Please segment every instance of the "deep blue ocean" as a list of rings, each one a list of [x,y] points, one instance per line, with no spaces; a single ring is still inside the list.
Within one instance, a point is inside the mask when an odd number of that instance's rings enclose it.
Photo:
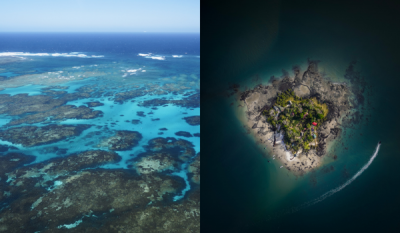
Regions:
[[[96,131],[103,126],[103,131],[114,132],[121,130],[137,131],[143,136],[138,145],[129,150],[116,152],[122,159],[117,163],[101,165],[98,169],[130,169],[128,162],[145,151],[149,141],[155,138],[171,138],[187,140],[196,153],[180,167],[169,174],[184,183],[184,187],[173,195],[173,201],[180,201],[185,199],[193,186],[198,188],[198,184],[194,184],[188,176],[188,166],[200,152],[200,125],[190,125],[182,118],[200,115],[199,99],[191,105],[167,104],[160,106],[143,106],[139,103],[156,99],[179,101],[200,92],[200,35],[195,33],[188,34],[182,33],[163,34],[147,33],[0,33],[0,95],[5,94],[12,96],[25,93],[29,96],[47,95],[43,90],[64,91],[69,94],[75,94],[86,88],[92,88],[95,92],[100,91],[104,94],[70,100],[65,105],[89,107],[88,102],[99,102],[103,104],[91,108],[102,112],[102,116],[92,119],[69,119],[55,120],[50,117],[41,122],[10,125],[11,121],[25,117],[27,114],[18,116],[6,113],[0,115],[0,126],[1,130],[24,126],[35,126],[42,127],[49,124],[70,125],[89,124],[93,126],[73,140],[63,140],[53,143],[29,147],[5,140],[0,140],[3,154],[16,152],[35,156],[35,160],[26,166],[85,151],[98,149],[107,150],[107,147],[98,146],[105,137]],[[130,97],[119,102],[113,99],[119,94],[142,89],[149,94]],[[0,199],[0,212],[13,202],[7,199]],[[51,147],[56,147],[67,152],[62,155],[55,152],[43,153]],[[13,179],[1,180],[3,187]],[[191,136],[175,134],[180,131],[184,131]],[[132,124],[134,119],[141,123]]]
[[[199,34],[193,33],[189,34],[185,33],[173,33],[169,34],[165,33],[1,33],[0,42],[0,51],[5,52],[28,52],[35,53],[44,52],[55,53],[82,51],[97,53],[124,54],[133,54],[145,51],[151,51],[156,54],[179,54],[200,55],[200,38]]]

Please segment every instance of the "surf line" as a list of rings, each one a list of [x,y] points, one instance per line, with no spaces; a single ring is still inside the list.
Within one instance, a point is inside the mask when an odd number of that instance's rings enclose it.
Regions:
[[[376,157],[378,153],[380,148],[380,144],[378,142],[375,152],[368,162],[350,179],[345,183],[338,187],[327,192],[321,196],[317,198],[307,202],[299,206],[291,208],[290,210],[285,213],[293,213],[298,211],[301,209],[308,207],[324,200],[329,197],[345,188],[345,187],[349,185],[359,176],[368,168]]]

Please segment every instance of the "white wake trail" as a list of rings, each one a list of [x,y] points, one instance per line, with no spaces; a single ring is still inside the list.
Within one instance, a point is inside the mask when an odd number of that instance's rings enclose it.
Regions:
[[[336,188],[331,190],[319,197],[315,199],[305,203],[297,207],[295,207],[288,211],[287,213],[293,213],[298,211],[303,208],[308,207],[322,201],[343,189],[350,184],[368,168],[371,164],[379,152],[380,146],[379,142],[375,152],[368,162],[350,179],[347,182],[340,186]]]

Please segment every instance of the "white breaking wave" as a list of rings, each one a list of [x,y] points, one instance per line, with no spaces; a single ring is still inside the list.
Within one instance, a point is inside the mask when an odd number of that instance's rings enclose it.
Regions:
[[[146,58],[149,58],[157,60],[165,60],[165,57],[163,56],[156,56],[158,55],[151,56],[154,54],[150,53],[146,54],[142,53],[139,53],[138,56],[142,56]],[[179,55],[175,55],[173,56],[177,56]]]
[[[182,58],[184,56],[182,55],[172,55],[172,57],[177,58]]]
[[[85,54],[75,52],[71,53],[34,53],[16,52],[0,52],[0,57],[3,56],[44,56],[63,57],[72,57],[91,58],[98,58],[105,57],[102,55],[93,55],[89,56]]]
[[[159,60],[165,60],[165,57],[155,56],[149,56],[151,57],[147,56],[145,57],[148,58]]]
[[[345,187],[349,185],[359,176],[369,167],[377,155],[379,151],[380,147],[380,143],[378,145],[375,152],[368,162],[350,179],[347,182],[340,186],[327,192],[321,196],[315,199],[305,203],[299,206],[295,207],[285,213],[293,213],[299,211],[300,209],[308,207],[324,200],[329,197],[345,188]]]

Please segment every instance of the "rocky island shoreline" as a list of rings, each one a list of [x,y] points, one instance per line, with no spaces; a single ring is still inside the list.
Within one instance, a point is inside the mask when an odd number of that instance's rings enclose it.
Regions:
[[[295,175],[302,175],[322,165],[322,159],[343,129],[343,121],[358,116],[357,106],[363,102],[362,92],[346,83],[335,83],[326,78],[318,70],[318,62],[309,61],[307,70],[302,71],[297,67],[293,68],[294,76],[289,76],[288,72],[284,72],[284,76],[281,80],[272,77],[268,85],[259,84],[254,89],[238,92],[238,86],[232,88],[237,93],[246,114],[245,127],[254,133],[258,143],[262,143],[264,148],[269,150],[274,159],[278,159],[282,164],[281,168],[285,167]],[[299,102],[306,103],[310,107],[318,105],[314,113],[320,117],[309,119],[316,125],[296,131],[293,124],[298,122],[291,118],[297,117],[292,113],[302,114],[304,118],[296,118],[301,120],[308,118],[304,116],[311,109],[303,109]],[[299,100],[297,104],[287,101],[284,107],[279,98],[285,93]],[[284,129],[292,128],[291,138],[286,135],[290,132]],[[304,143],[305,146],[296,146],[296,143]],[[313,139],[308,141],[306,137],[310,137],[310,132]],[[322,103],[326,109],[322,112]]]

